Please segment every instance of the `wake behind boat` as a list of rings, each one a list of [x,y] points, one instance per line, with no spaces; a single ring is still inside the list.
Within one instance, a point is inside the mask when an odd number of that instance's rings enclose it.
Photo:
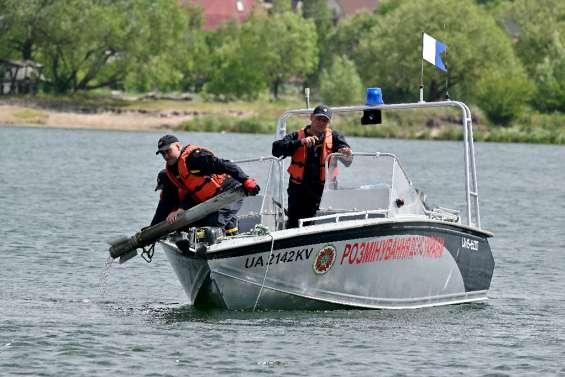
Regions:
[[[494,262],[488,239],[493,235],[481,228],[471,113],[465,103],[454,101],[341,107],[332,109],[334,114],[358,112],[371,115],[378,111],[396,111],[443,107],[454,107],[460,110],[464,135],[465,208],[461,211],[441,207],[429,208],[422,195],[414,186],[396,155],[389,152],[355,152],[350,167],[339,166],[346,156],[336,153],[329,155],[326,161],[326,177],[333,177],[327,181],[316,217],[301,220],[298,228],[285,229],[286,187],[286,161],[272,156],[235,162],[266,170],[266,186],[263,195],[245,198],[242,209],[238,212],[240,235],[228,237],[216,228],[191,228],[187,231],[177,231],[164,237],[158,234],[142,243],[142,232],[130,239],[128,246],[121,249],[114,244],[111,256],[126,259],[137,254],[133,250],[158,240],[186,293],[190,305],[231,309],[320,309],[342,307],[385,309],[415,308],[486,300],[493,272]],[[294,115],[309,115],[312,109],[287,110],[279,119],[275,136],[278,140],[286,134],[287,120]],[[153,252],[145,249],[142,255],[150,258]],[[206,208],[207,201],[196,207]]]

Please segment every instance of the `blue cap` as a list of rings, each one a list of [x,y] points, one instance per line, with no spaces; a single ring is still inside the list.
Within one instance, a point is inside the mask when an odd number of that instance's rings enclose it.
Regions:
[[[366,105],[377,105],[384,104],[382,97],[382,95],[381,88],[368,88],[367,91],[367,98]]]

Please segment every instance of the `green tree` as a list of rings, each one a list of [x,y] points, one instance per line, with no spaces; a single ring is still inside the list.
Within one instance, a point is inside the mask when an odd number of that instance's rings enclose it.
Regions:
[[[210,77],[210,67],[212,56],[212,49],[208,46],[215,46],[207,44],[207,35],[213,33],[206,33],[203,29],[204,21],[201,8],[189,4],[185,4],[182,9],[185,12],[187,21],[186,30],[183,34],[180,46],[176,49],[183,55],[178,58],[181,65],[180,69],[183,75],[182,83],[181,84],[183,89],[188,90],[197,91],[201,90],[204,84]]]
[[[565,44],[565,3],[561,0],[540,0],[536,1],[521,0],[506,3],[501,9],[498,17],[515,39],[515,48],[520,58],[528,71],[531,75],[535,74],[537,66],[550,54],[550,50],[554,47],[554,41],[557,35],[560,44]]]
[[[267,80],[260,66],[260,61],[252,58],[256,53],[252,50],[258,47],[258,44],[253,44],[248,38],[253,38],[257,39],[261,36],[251,33],[248,26],[243,28],[245,29],[235,34],[231,34],[231,38],[224,39],[222,44],[214,50],[212,61],[212,67],[210,79],[204,86],[204,91],[214,95],[217,99],[230,100],[240,98],[251,100],[257,98],[261,92],[265,91],[267,87]],[[250,34],[247,38],[240,35],[242,34]]]
[[[330,56],[346,56],[355,63],[360,55],[359,48],[359,42],[365,38],[365,36],[371,33],[373,28],[378,24],[380,18],[367,12],[360,12],[355,15],[339,22],[329,38],[330,43],[326,44],[326,49],[330,52]],[[332,64],[333,58],[326,58],[323,67],[326,68]]]
[[[324,69],[320,76],[320,94],[324,102],[333,105],[345,105],[354,102],[363,103],[363,86],[360,78],[358,74],[354,63],[345,56],[337,56],[329,69]]]
[[[275,17],[257,17],[243,27],[250,28],[249,32],[242,34],[247,39],[241,40],[245,50],[253,53],[246,58],[260,62],[262,71],[269,83],[273,96],[278,99],[280,86],[291,78],[302,79],[316,68],[318,64],[317,36],[314,23],[310,20],[305,20],[300,16],[291,12],[286,12]]]
[[[565,46],[562,42],[558,33],[554,31],[552,42],[549,50],[543,61],[536,66],[534,76],[536,80],[537,90],[537,95],[533,101],[536,107],[544,111],[558,111],[565,112]]]
[[[273,0],[272,2],[272,6],[270,10],[270,13],[274,15],[278,14],[282,14],[288,12],[292,10],[291,5],[291,1],[289,0]]]
[[[125,83],[135,87],[146,88],[161,85],[175,85],[182,77],[182,63],[186,61],[186,55],[181,55],[185,50],[179,48],[188,29],[185,15],[179,9],[176,0],[140,0],[136,1],[122,0],[111,1],[81,0],[58,1],[54,0],[0,0],[0,52],[5,57],[32,59],[44,65],[44,73],[55,92],[71,92],[106,86],[121,86]]]
[[[565,2],[558,0],[542,0],[534,2],[525,0],[518,0],[500,6],[499,17],[500,21],[515,40],[515,50],[523,63],[530,77],[534,78],[537,88],[537,95],[532,102],[537,109],[544,111],[565,111],[565,74],[563,46],[565,46]]]
[[[535,87],[531,81],[527,79],[523,67],[518,66],[504,70],[490,70],[483,73],[475,88],[475,99],[480,108],[484,110],[487,115],[493,122],[503,125],[507,125],[524,111],[526,105],[535,89]]]
[[[318,37],[318,41],[317,45],[319,53],[319,62],[317,68],[308,77],[308,85],[317,85],[318,81],[318,76],[323,68],[331,64],[332,54],[332,44],[331,35],[334,28],[334,14],[328,5],[327,0],[310,0],[302,3],[302,13],[304,18],[308,20],[313,20],[316,28],[316,32]]]
[[[29,0],[25,1],[17,0],[0,0],[0,56],[16,58],[16,59],[33,60],[38,45],[46,43],[49,37],[48,32],[48,26],[52,18],[56,17],[56,13],[53,12],[53,6],[56,0]]]
[[[504,76],[498,72],[510,71],[517,75],[514,79],[518,82],[528,82],[514,53],[511,42],[497,25],[493,17],[471,0],[432,0],[424,2],[407,2],[403,3],[382,17],[375,28],[361,40],[358,67],[362,78],[367,84],[384,87],[387,99],[408,101],[417,99],[420,70],[422,37],[423,31],[447,44],[449,56],[444,59],[448,68],[449,88],[452,95],[472,101],[478,101],[478,83],[486,72],[496,76]],[[428,100],[436,100],[442,97],[441,87],[445,84],[446,74],[425,62],[424,74]],[[521,91],[521,87],[515,86],[508,90]],[[493,97],[490,101],[498,101],[502,98]],[[512,94],[511,98],[522,98]]]

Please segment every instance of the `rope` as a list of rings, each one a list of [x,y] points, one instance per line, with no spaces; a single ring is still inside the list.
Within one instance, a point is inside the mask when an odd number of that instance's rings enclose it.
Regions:
[[[270,264],[268,262],[272,259],[270,259],[273,252],[274,246],[274,237],[268,231],[268,228],[263,226],[265,228],[261,229],[263,230],[267,229],[267,233],[271,238],[271,246],[269,256],[267,260],[267,264],[265,272],[260,289],[258,294],[252,311],[255,312],[260,298],[261,296],[269,269]]]

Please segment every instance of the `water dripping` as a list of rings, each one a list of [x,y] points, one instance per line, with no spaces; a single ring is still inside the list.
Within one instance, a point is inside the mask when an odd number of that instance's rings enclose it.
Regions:
[[[101,298],[105,298],[104,297],[106,293],[106,288],[107,284],[110,274],[111,269],[114,259],[110,256],[108,256],[105,262],[104,270],[103,270],[101,276],[100,274],[99,287],[99,294]]]

